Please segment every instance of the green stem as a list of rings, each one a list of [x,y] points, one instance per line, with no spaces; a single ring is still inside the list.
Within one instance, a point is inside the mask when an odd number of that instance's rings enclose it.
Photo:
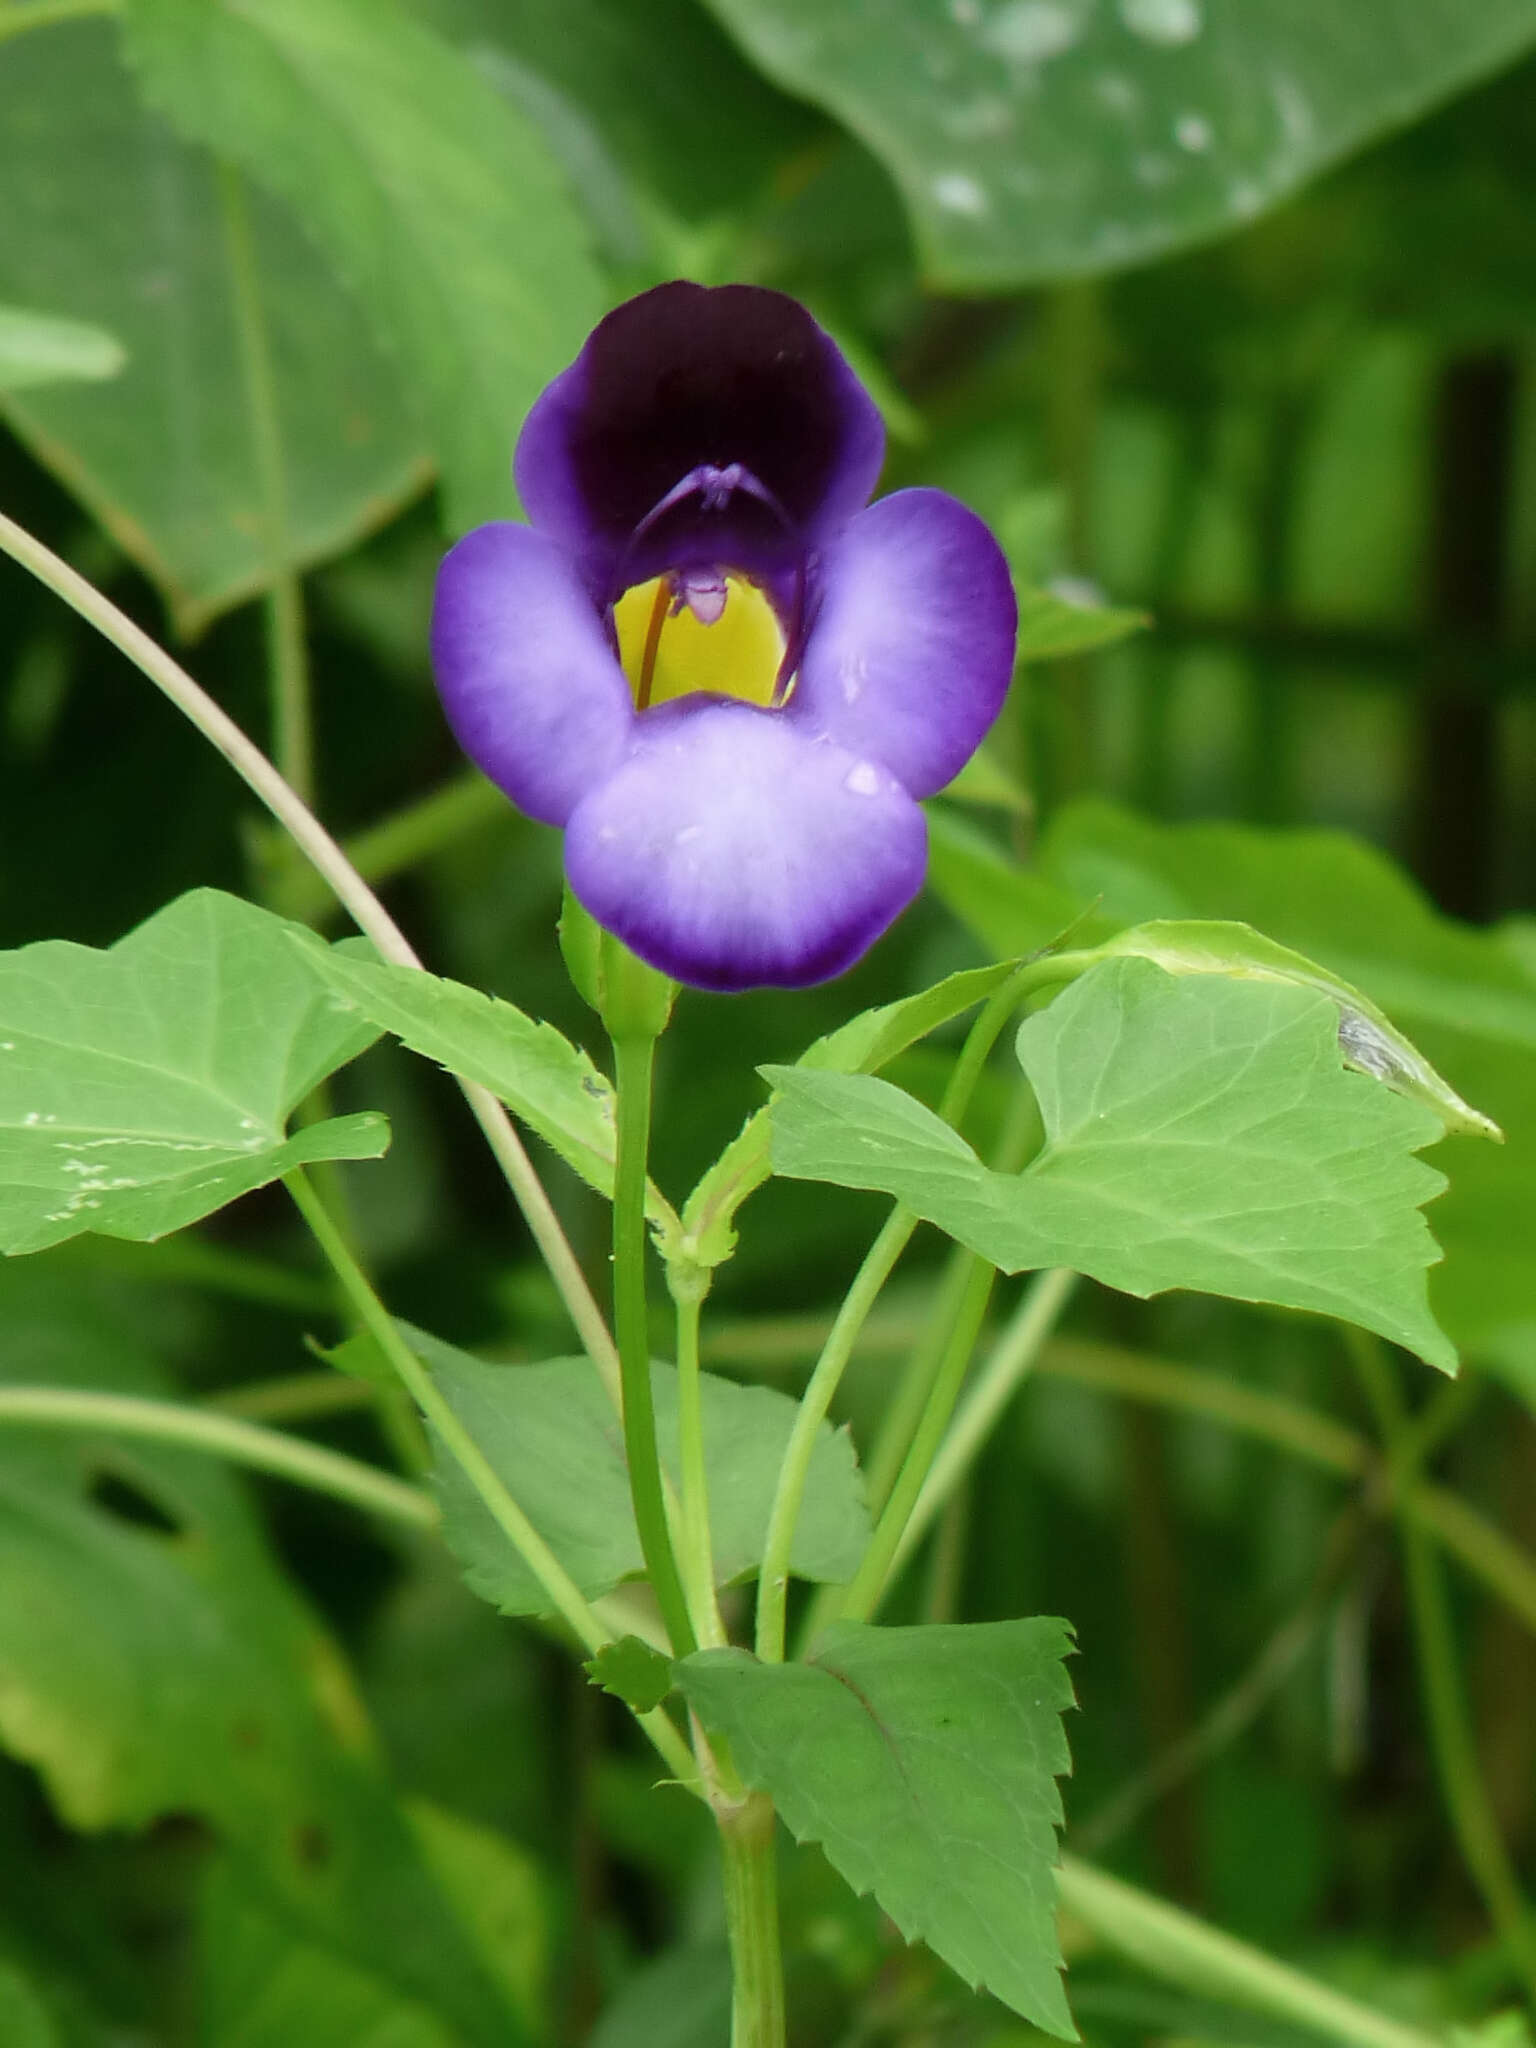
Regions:
[[[252,1422],[295,1423],[373,1407],[375,1390],[369,1383],[329,1368],[322,1371],[278,1377],[228,1389],[208,1397],[205,1404],[213,1412],[241,1417]]]
[[[970,1311],[982,1275],[985,1281],[983,1312],[990,1301],[995,1280],[994,1271],[964,1246],[952,1247],[944,1272],[934,1293],[930,1312],[910,1353],[897,1390],[883,1411],[876,1440],[864,1464],[866,1499],[873,1514],[881,1512],[899,1475],[954,1331]]]
[[[1536,2004],[1536,1929],[1505,1845],[1486,1784],[1464,1698],[1450,1605],[1438,1560],[1422,1531],[1399,1513],[1407,1588],[1430,1742],[1445,1804],[1467,1869],[1510,1958],[1525,1979],[1528,1997]],[[1401,1462],[1411,1443],[1411,1429],[1394,1368],[1383,1344],[1363,1333],[1348,1331],[1348,1344],[1378,1421],[1394,1479],[1408,1472]]]
[[[118,15],[122,10],[122,0],[11,0],[11,5],[0,5],[0,41],[32,29],[50,26],[81,18]]]
[[[778,1909],[774,1807],[763,1794],[752,1794],[732,1810],[717,1812],[722,1859],[727,1930],[732,1962],[732,2017],[731,2048],[785,2048],[785,2007]]]
[[[779,1472],[759,1578],[755,1653],[764,1661],[784,1660],[789,1563],[797,1519],[817,1435],[871,1309],[918,1223],[915,1214],[897,1203],[869,1251],[838,1311],[803,1396]],[[939,1115],[954,1127],[961,1122],[987,1059],[1007,1021],[1032,989],[1071,977],[1093,956],[1063,953],[1025,962],[988,998],[969,1031],[941,1099]]]
[[[145,632],[35,537],[0,512],[0,547],[113,644],[180,710],[258,796],[386,961],[420,970],[423,962],[333,839],[255,745],[200,686]],[[487,1089],[460,1077],[458,1083],[503,1173],[582,1342],[612,1399],[618,1401],[619,1372],[613,1341],[546,1192],[502,1103]]]
[[[716,1599],[702,1411],[699,1330],[703,1295],[701,1286],[687,1284],[683,1276],[669,1273],[675,1299],[679,1419],[681,1570],[695,1635],[701,1647],[722,1647],[729,1641]]]
[[[287,480],[275,374],[244,182],[233,166],[221,161],[217,169],[250,445],[255,467],[265,561],[267,662],[273,753],[278,772],[303,803],[313,808],[316,794],[311,682],[306,648],[302,585],[291,563]],[[431,1460],[416,1416],[401,1388],[389,1386],[378,1389],[378,1421],[404,1470],[420,1473]],[[260,893],[273,909],[285,909],[290,874],[304,871],[299,851],[290,839],[279,839],[280,862],[274,862]],[[340,1167],[332,1161],[316,1165],[312,1175],[354,1249],[356,1241]],[[329,1091],[322,1082],[302,1108],[301,1122],[321,1121],[330,1111]]]
[[[1369,1472],[1375,1455],[1367,1439],[1333,1419],[1301,1404],[1233,1383],[1216,1373],[1089,1340],[1053,1338],[1034,1368],[1041,1376],[1202,1417],[1346,1479]],[[1536,1633],[1536,1560],[1453,1491],[1430,1482],[1417,1482],[1399,1489],[1401,1510]],[[730,1322],[713,1326],[708,1350],[714,1359],[767,1372],[788,1366],[824,1340],[832,1322],[823,1315],[764,1320],[751,1328]],[[909,1348],[915,1334],[911,1317],[873,1316],[855,1344],[855,1355],[894,1354]]]
[[[300,1170],[283,1177],[285,1184],[359,1316],[449,1455],[455,1460],[495,1522],[538,1581],[551,1604],[583,1646],[594,1654],[613,1640],[561,1563],[533,1526],[407,1343],[350,1252],[335,1224]],[[669,1718],[660,1709],[636,1717],[682,1783],[695,1784],[698,1773],[688,1750]]]
[[[237,1418],[171,1402],[77,1390],[12,1386],[0,1389],[0,1425],[41,1426],[74,1430],[98,1430],[184,1445],[280,1477],[387,1518],[426,1529],[435,1529],[440,1519],[436,1504],[428,1494],[356,1460]]]
[[[1289,2022],[1344,2048],[1441,2048],[1435,2037],[1395,2022],[1190,1915],[1069,1855],[1057,1871],[1060,1904],[1105,1943],[1154,1975],[1195,1993],[1229,2000]]]
[[[1239,1384],[1220,1373],[1088,1339],[1053,1339],[1039,1366],[1042,1374],[1133,1400],[1195,1414],[1263,1441],[1349,1479],[1365,1475],[1372,1462],[1372,1446],[1355,1431],[1297,1402]]]
[[[1065,1268],[1042,1272],[1032,1284],[947,1437],[945,1433],[969,1359],[969,1343],[946,1360],[905,1465],[841,1611],[846,1618],[864,1620],[875,1611],[887,1587],[969,1469],[1013,1394],[1035,1363],[1043,1345],[1076,1285],[1077,1275]]]
[[[654,1038],[624,1036],[614,1041],[617,1116],[615,1182],[613,1208],[614,1322],[620,1362],[624,1437],[632,1500],[647,1571],[677,1657],[691,1653],[697,1647],[672,1545],[657,1446],[652,1392],[646,1269],[646,1191]]]
[[[274,762],[284,779],[306,805],[314,806],[315,790],[311,691],[305,641],[302,588],[290,562],[287,483],[275,375],[243,180],[233,166],[220,161],[218,173],[245,400],[260,501],[267,581],[267,626]]]
[[[953,1407],[987,1315],[997,1277],[995,1269],[975,1254],[956,1246],[936,1294],[934,1309],[884,1418],[871,1461],[866,1493],[879,1519],[870,1549],[851,1587],[822,1586],[805,1613],[800,1640],[808,1645],[833,1618],[852,1612],[850,1600],[877,1602],[889,1567],[890,1554]],[[1039,1110],[1031,1090],[1016,1089],[993,1164],[998,1171],[1014,1173],[1038,1146],[1041,1133]],[[969,1098],[982,1061],[967,1058],[977,1037],[990,1047],[999,1021],[985,1011],[962,1054],[945,1100],[947,1109]],[[1017,983],[997,993],[1004,1017],[1017,997]],[[901,1481],[903,1498],[892,1510],[892,1493]],[[1041,963],[1033,963],[1028,973],[1032,978]]]
[[[876,1237],[840,1307],[801,1400],[779,1472],[760,1569],[757,1600],[756,1655],[766,1663],[784,1660],[789,1563],[799,1510],[817,1437],[864,1321],[916,1227],[918,1218],[909,1210],[897,1204]]]
[[[1536,1632],[1536,1560],[1458,1496],[1445,1488],[1424,1484],[1408,1487],[1397,1503],[1408,1519],[1429,1534],[1523,1619],[1532,1632]]]

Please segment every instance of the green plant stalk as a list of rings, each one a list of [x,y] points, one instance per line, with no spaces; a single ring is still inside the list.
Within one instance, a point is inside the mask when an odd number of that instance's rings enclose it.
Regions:
[[[678,1379],[680,1480],[680,1531],[681,1571],[695,1636],[701,1648],[723,1647],[728,1640],[716,1597],[709,1509],[709,1496],[702,1413],[699,1332],[703,1293],[709,1277],[701,1274],[692,1286],[683,1275],[668,1269],[676,1308],[676,1363]]]
[[[0,512],[0,548],[105,637],[173,703],[257,795],[385,960],[421,971],[423,963],[396,924],[333,839],[262,753],[225,712],[157,643],[55,553]],[[583,1345],[616,1405],[620,1383],[614,1343],[560,1222],[504,1106],[489,1090],[458,1076],[459,1085],[510,1188]]]
[[[646,1269],[646,1196],[654,1038],[625,1036],[614,1040],[616,1103],[616,1153],[613,1209],[614,1323],[621,1372],[623,1430],[632,1501],[646,1568],[676,1655],[687,1656],[697,1646],[672,1544],[657,1445],[652,1392]]]
[[[764,1794],[751,1794],[731,1809],[716,1808],[722,1863],[726,1923],[732,1963],[732,2017],[731,2048],[785,2048],[785,2005],[778,1907],[774,1807]]]
[[[980,1334],[992,1296],[997,1274],[977,1254],[957,1245],[939,1292],[937,1310],[910,1362],[897,1398],[884,1424],[875,1450],[870,1499],[878,1511],[885,1506],[934,1391],[935,1383],[949,1368],[956,1346],[963,1346],[967,1360]],[[1038,1148],[1044,1132],[1037,1102],[1029,1085],[1021,1084],[1014,1094],[991,1166],[998,1172],[1017,1173]],[[1041,963],[1033,963],[1030,972],[1036,974]]]
[[[172,1402],[70,1389],[11,1386],[0,1389],[0,1425],[96,1430],[179,1444],[291,1481],[393,1521],[428,1530],[439,1527],[439,1509],[429,1493],[359,1461],[232,1416]]]
[[[1442,2048],[1437,2038],[1391,2020],[1183,1911],[1068,1855],[1057,1873],[1061,1906],[1106,1944],[1156,1976],[1194,1993],[1223,1998],[1294,2024],[1344,2048]]]
[[[881,1426],[866,1492],[878,1520],[870,1551],[850,1587],[819,1587],[805,1614],[800,1641],[808,1645],[833,1618],[853,1613],[848,1601],[878,1598],[890,1565],[890,1545],[898,1539],[910,1498],[891,1512],[892,1490],[904,1480],[904,1496],[914,1496],[960,1390],[991,1302],[997,1276],[994,1268],[976,1254],[956,1246],[937,1290],[933,1309]],[[1040,1115],[1032,1091],[1023,1085],[1015,1092],[994,1163],[998,1171],[1016,1172],[1040,1140]],[[954,1113],[954,1100],[967,1101],[981,1070],[981,1060],[967,1060],[973,1046],[969,1040],[946,1093],[945,1106]],[[995,1019],[984,1011],[974,1035],[989,1049],[996,1036]],[[1012,1006],[1008,987],[997,993],[1004,1017]],[[1027,971],[1032,977],[1042,963],[1032,963]]]
[[[1366,1439],[1345,1425],[1302,1404],[1235,1384],[1210,1371],[1084,1339],[1052,1338],[1035,1367],[1038,1375],[1201,1417],[1347,1479],[1369,1472],[1376,1454]],[[1536,1633],[1536,1561],[1453,1491],[1422,1480],[1400,1488],[1400,1509]],[[715,1357],[769,1371],[798,1359],[808,1346],[824,1342],[831,1323],[828,1317],[801,1316],[763,1321],[750,1332],[736,1324],[716,1325],[709,1348]],[[855,1354],[900,1352],[915,1340],[910,1318],[892,1324],[873,1317],[855,1344]]]
[[[1299,1403],[1238,1385],[1211,1372],[1085,1340],[1055,1339],[1037,1367],[1043,1375],[1192,1414],[1247,1434],[1345,1478],[1367,1475],[1376,1457],[1371,1444],[1355,1431]],[[1536,1632],[1536,1560],[1452,1491],[1427,1481],[1398,1479],[1395,1498],[1400,1513],[1431,1536]]]
[[[845,1618],[865,1620],[876,1610],[887,1588],[967,1472],[1007,1404],[1037,1360],[1042,1347],[1076,1285],[1078,1275],[1064,1268],[1040,1273],[1029,1288],[952,1430],[945,1436],[970,1356],[970,1344],[957,1345],[946,1359],[898,1483],[882,1515],[864,1561],[841,1607]]]
[[[873,1514],[882,1511],[899,1474],[954,1330],[969,1311],[979,1289],[983,1295],[983,1315],[990,1302],[995,1279],[991,1268],[963,1246],[955,1245],[951,1250],[917,1341],[912,1345],[897,1390],[884,1409],[875,1441],[864,1466],[866,1499]]]
[[[1528,1998],[1536,2006],[1536,1929],[1503,1840],[1482,1770],[1465,1702],[1450,1608],[1438,1560],[1420,1530],[1399,1512],[1398,1518],[1414,1638],[1431,1748],[1446,1807],[1467,1870],[1510,1957],[1524,1979]],[[1378,1421],[1389,1462],[1389,1476],[1395,1483],[1411,1445],[1411,1427],[1394,1369],[1380,1341],[1352,1330],[1346,1332],[1349,1348]]]
[[[759,1577],[755,1652],[764,1662],[784,1659],[789,1563],[795,1529],[816,1438],[869,1313],[918,1224],[914,1214],[897,1203],[870,1248],[834,1320],[803,1395],[778,1476]],[[954,1127],[962,1120],[984,1066],[1006,1022],[1033,987],[1074,977],[1085,956],[1062,954],[1026,961],[988,998],[971,1027],[946,1087],[938,1113]]]
[[[817,1436],[850,1357],[861,1326],[917,1226],[915,1213],[898,1204],[893,1208],[866,1255],[840,1307],[802,1397],[778,1475],[758,1582],[755,1649],[760,1661],[775,1662],[784,1660],[789,1565],[795,1527]]]
[[[449,1455],[454,1459],[497,1524],[542,1587],[552,1606],[582,1645],[594,1654],[613,1640],[559,1560],[544,1541],[437,1388],[426,1368],[407,1344],[301,1170],[284,1176],[284,1184],[336,1273],[348,1299]],[[659,1709],[635,1717],[681,1782],[695,1787],[698,1775],[691,1754],[668,1716]]]
[[[306,645],[302,585],[290,559],[287,477],[275,377],[244,181],[232,164],[218,163],[218,181],[250,445],[256,471],[266,572],[266,655],[274,762],[281,776],[305,805],[313,809],[316,794],[311,680]],[[381,1426],[405,1472],[421,1472],[431,1460],[417,1417],[400,1387],[379,1387],[376,1402]],[[323,1161],[312,1175],[355,1250],[356,1246],[340,1167]],[[303,872],[302,857],[291,839],[278,840],[283,859],[264,891],[272,908],[281,908],[290,872]],[[304,1107],[303,1121],[318,1121],[329,1113],[329,1091],[322,1083]]]
[[[294,1423],[356,1411],[373,1406],[374,1388],[367,1382],[330,1368],[321,1371],[281,1376],[227,1389],[207,1397],[204,1404],[209,1411],[266,1423]]]

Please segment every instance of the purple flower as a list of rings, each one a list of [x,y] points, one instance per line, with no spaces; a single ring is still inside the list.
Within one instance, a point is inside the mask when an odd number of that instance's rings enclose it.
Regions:
[[[985,525],[958,501],[933,489],[908,489],[869,505],[884,453],[879,414],[833,343],[795,301],[765,288],[667,283],[610,313],[533,407],[516,448],[515,478],[531,524],[488,524],[460,540],[441,566],[432,625],[432,658],[446,712],[464,751],[530,816],[564,828],[568,884],[592,916],[650,964],[681,981],[712,989],[807,985],[847,969],[913,899],[926,871],[926,829],[918,802],[956,775],[998,713],[1013,669],[1017,609],[1004,559]]]

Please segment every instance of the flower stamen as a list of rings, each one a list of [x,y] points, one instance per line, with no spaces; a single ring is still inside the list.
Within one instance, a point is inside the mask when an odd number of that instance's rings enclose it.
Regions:
[[[635,686],[636,709],[642,711],[650,708],[656,663],[663,629],[670,610],[668,580],[664,577],[656,579],[655,594],[650,611],[638,680]]]
[[[767,592],[749,578],[722,570],[669,572],[626,590],[613,609],[613,626],[620,663],[630,683],[635,709],[641,713],[691,694],[731,698],[767,709],[781,708],[786,698],[783,670],[787,646],[786,628]]]

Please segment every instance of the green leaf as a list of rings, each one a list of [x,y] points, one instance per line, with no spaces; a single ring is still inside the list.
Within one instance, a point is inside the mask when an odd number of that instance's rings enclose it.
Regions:
[[[371,313],[430,423],[448,492],[450,525],[459,530],[516,509],[508,464],[517,429],[538,391],[572,358],[603,305],[584,227],[540,132],[461,55],[393,0],[242,0],[238,7],[199,0],[131,0],[125,17],[129,51],[148,94],[189,135],[227,154],[290,204]]]
[[[394,1388],[399,1386],[398,1374],[376,1339],[370,1332],[363,1330],[354,1333],[337,1344],[328,1346],[311,1339],[306,1342],[311,1353],[333,1369],[376,1386]]]
[[[199,890],[182,897],[105,952],[52,940],[0,955],[0,1247],[9,1252],[35,1251],[84,1231],[145,1240],[182,1227],[308,1160],[379,1157],[389,1140],[384,1118],[369,1114],[330,1119],[285,1137],[286,1119],[318,1083],[373,1042],[374,1030],[339,1010],[293,945],[285,922],[217,890]]]
[[[1046,1134],[1043,1149],[1018,1177],[989,1172],[959,1136],[911,1098],[873,1079],[768,1070],[783,1096],[773,1113],[775,1169],[783,1174],[887,1191],[1007,1272],[1064,1265],[1139,1297],[1176,1287],[1336,1315],[1404,1344],[1448,1371],[1456,1354],[1429,1311],[1425,1270],[1439,1254],[1418,1207],[1442,1189],[1443,1178],[1411,1155],[1441,1134],[1431,1112],[1343,1066],[1333,1001],[1302,986],[1212,978],[1179,979],[1135,957],[1096,966],[1019,1029],[1018,1055],[1037,1096]]]
[[[1019,589],[1019,633],[1017,659],[1022,665],[1085,654],[1113,645],[1148,626],[1150,618],[1140,611],[1070,598],[1050,589]]]
[[[596,146],[618,158],[614,173],[689,220],[712,221],[755,202],[782,163],[820,135],[823,124],[807,108],[774,91],[703,10],[685,0],[526,0],[511,9],[501,0],[426,0],[429,18],[500,79],[514,65],[562,102],[568,121],[580,120]]]
[[[622,1700],[638,1713],[645,1713],[659,1706],[673,1688],[674,1680],[671,1661],[635,1635],[628,1635],[606,1646],[583,1666],[593,1683]]]
[[[85,323],[0,304],[0,391],[12,391],[38,384],[75,381],[96,381],[117,376],[127,358],[121,344],[105,330]]]
[[[1246,979],[1277,980],[1312,988],[1332,999],[1339,1011],[1339,1041],[1346,1063],[1434,1111],[1448,1133],[1503,1140],[1498,1127],[1464,1101],[1367,996],[1298,953],[1275,943],[1245,924],[1212,920],[1158,920],[1134,927],[1106,943],[1103,952],[1145,958],[1175,975],[1214,974]]]
[[[239,1482],[217,1461],[194,1452],[99,1434],[6,1426],[0,1439],[0,1745],[37,1769],[63,1819],[75,1829],[137,1828],[168,1814],[194,1814],[217,1830],[271,1909],[432,2010],[475,2048],[503,2048],[526,2037],[397,1809],[341,1656],[279,1571]],[[44,1266],[0,1270],[0,1379],[17,1384],[97,1388],[164,1398],[175,1391],[124,1334],[121,1317],[80,1291],[63,1296]]]
[[[403,1332],[490,1463],[586,1596],[596,1597],[644,1569],[625,1467],[621,1423],[586,1359],[563,1359],[527,1366],[488,1364],[404,1324]],[[772,1390],[702,1375],[702,1405],[710,1490],[710,1521],[718,1581],[737,1579],[759,1562],[778,1469],[796,1415],[796,1403]],[[813,1460],[790,1569],[803,1578],[844,1583],[856,1569],[870,1528],[848,1433],[823,1426]],[[444,1533],[474,1591],[508,1614],[544,1613],[548,1600],[452,1461],[439,1455],[435,1479],[444,1514]],[[677,1373],[658,1363],[651,1368],[662,1464],[677,1477]]]
[[[1242,224],[1349,151],[1516,57],[1536,36],[1532,0],[1488,0],[1470,13],[1461,0],[1374,0],[1370,8],[1342,9],[1332,0],[1121,0],[1114,7],[1081,0],[960,0],[941,10],[917,0],[879,0],[859,9],[826,6],[822,0],[709,0],[714,11],[773,80],[833,113],[867,144],[896,180],[907,203],[926,273],[947,286],[990,286],[1111,271]]]
[[[1446,1255],[1431,1284],[1437,1316],[1460,1346],[1479,1352],[1536,1323],[1536,1266],[1526,1249],[1536,1235],[1536,969],[1502,933],[1478,931],[1438,914],[1414,885],[1380,852],[1336,832],[1276,832],[1229,825],[1159,826],[1104,803],[1084,803],[1066,809],[1046,836],[1041,855],[1048,876],[1117,925],[1164,917],[1238,917],[1309,956],[1366,993],[1412,1035],[1427,1057],[1508,1134],[1506,1147],[1460,1146],[1455,1152],[1450,1189],[1435,1211],[1435,1229]],[[1019,949],[1019,922],[994,913],[989,941],[1008,954]]]
[[[46,304],[52,312],[110,330],[127,351],[127,366],[111,383],[54,385],[7,395],[2,409],[15,431],[157,583],[185,633],[262,586],[269,575],[261,483],[250,430],[235,320],[230,255],[215,163],[207,151],[186,147],[144,109],[118,58],[115,29],[84,20],[8,42],[0,72],[0,131],[5,137],[4,205],[0,205],[0,297]],[[361,311],[287,211],[252,192],[250,213],[261,304],[269,337],[284,464],[289,561],[301,566],[342,550],[427,485],[429,454],[398,373],[374,342]]]
[[[975,1625],[885,1629],[841,1622],[826,1630],[807,1664],[763,1665],[737,1649],[698,1652],[677,1665],[679,1683],[706,1726],[727,1736],[737,1768],[751,1786],[769,1792],[796,1838],[817,1843],[857,1894],[872,1892],[908,1941],[921,1939],[959,1974],[1053,2034],[1075,2037],[1059,1978],[1054,1870],[1061,1806],[1054,1779],[1070,1767],[1059,1716],[1074,1702],[1062,1660],[1072,1647],[1069,1626],[1058,1620],[1029,1619]]]
[[[301,933],[298,940],[305,958],[347,1007],[453,1073],[485,1085],[594,1188],[611,1199],[616,1151],[615,1103],[611,1082],[551,1024],[531,1019],[510,1004],[459,983],[407,968],[380,963]],[[669,1205],[651,1188],[647,1208],[656,1222],[672,1221]]]
[[[873,1073],[920,1039],[991,995],[1012,974],[1015,961],[962,971],[928,989],[862,1013],[810,1045],[796,1063],[798,1067],[842,1073]],[[682,1212],[683,1241],[675,1250],[703,1265],[714,1266],[729,1258],[736,1244],[733,1218],[745,1200],[772,1175],[770,1104],[751,1115],[738,1135],[699,1181]]]

